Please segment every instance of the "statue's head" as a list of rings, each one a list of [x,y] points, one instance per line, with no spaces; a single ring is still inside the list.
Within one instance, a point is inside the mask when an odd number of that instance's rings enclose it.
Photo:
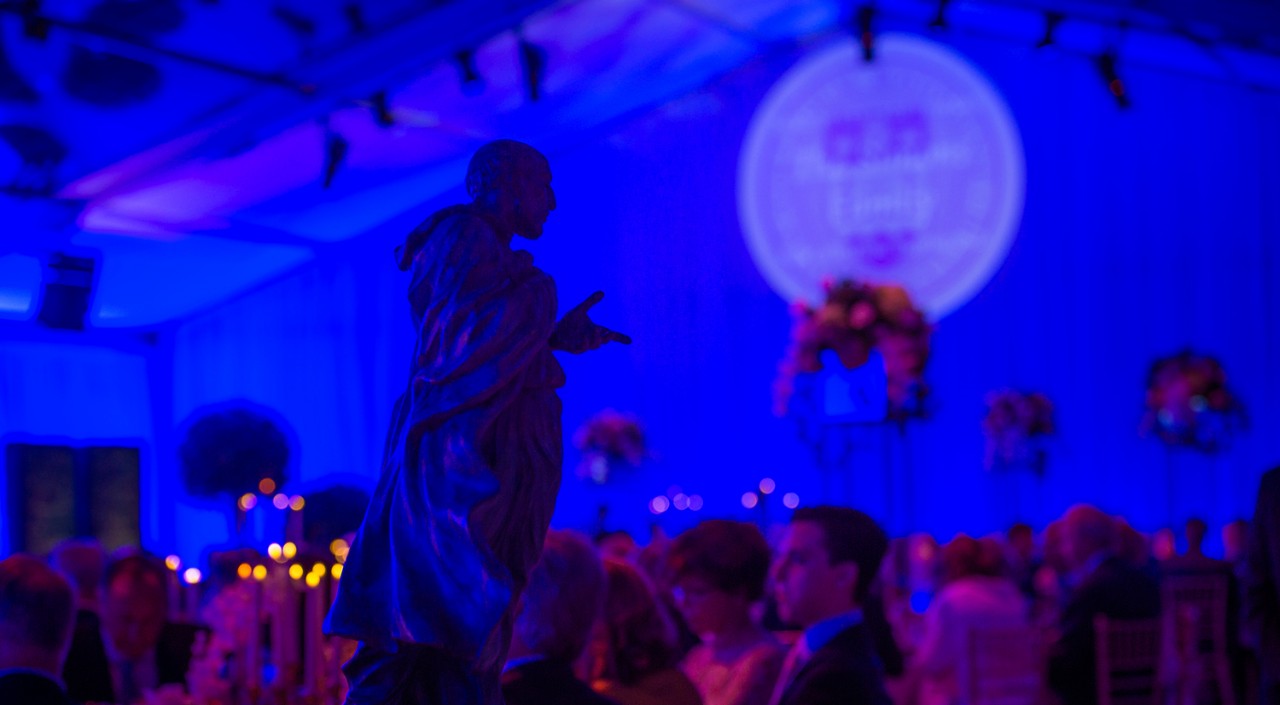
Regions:
[[[530,239],[537,239],[542,233],[542,229],[549,212],[556,207],[555,195],[551,187],[551,173],[548,161],[541,153],[524,143],[504,139],[490,142],[480,147],[470,161],[466,179],[467,190],[474,202],[506,221],[514,233]]]

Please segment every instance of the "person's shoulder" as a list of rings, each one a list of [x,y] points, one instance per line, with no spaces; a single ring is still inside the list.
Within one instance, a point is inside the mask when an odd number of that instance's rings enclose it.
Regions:
[[[873,642],[865,624],[857,624],[841,631],[812,655],[810,664],[822,666],[838,672],[861,672],[867,670],[879,672],[878,658],[875,654]]]
[[[637,685],[646,692],[659,697],[668,705],[699,705],[701,701],[701,696],[694,684],[683,671],[676,668],[667,668],[654,673],[642,679]]]
[[[63,689],[55,680],[41,674],[23,671],[0,674],[0,703],[7,705],[68,705],[72,702]]]
[[[1263,473],[1260,484],[1260,492],[1271,497],[1276,501],[1280,501],[1280,466]]]
[[[748,649],[744,656],[744,660],[756,663],[768,662],[776,660],[780,661],[784,659],[787,649],[772,634],[766,633],[759,641]]]
[[[816,652],[799,674],[783,701],[787,705],[807,705],[814,703],[856,702],[874,705],[889,705],[890,701],[884,687],[884,677],[880,662],[865,642],[866,637],[855,627],[843,632]]]

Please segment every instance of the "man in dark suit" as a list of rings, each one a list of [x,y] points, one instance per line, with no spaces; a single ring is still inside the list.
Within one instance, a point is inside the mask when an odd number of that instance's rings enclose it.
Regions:
[[[1117,535],[1115,520],[1095,507],[1080,505],[1069,509],[1063,520],[1063,553],[1075,582],[1060,619],[1058,640],[1051,647],[1048,666],[1048,684],[1061,698],[1064,705],[1082,705],[1097,702],[1094,617],[1101,614],[1113,619],[1140,619],[1157,618],[1160,614],[1160,596],[1158,582],[1151,574],[1130,564],[1115,554]]]
[[[63,674],[70,696],[77,701],[134,703],[142,700],[144,692],[169,684],[184,685],[190,664],[192,647],[199,627],[168,623],[168,573],[164,564],[152,556],[133,555],[114,561],[107,567],[102,598],[101,618],[84,610],[77,614],[75,631]]]
[[[503,695],[508,705],[616,705],[613,701],[598,694],[573,674],[572,665],[585,648],[593,625],[600,611],[604,595],[604,571],[594,548],[585,538],[566,531],[551,531],[547,535],[539,561],[532,570],[515,623],[509,659],[501,680]]]
[[[14,555],[0,562],[0,702],[4,705],[71,705],[58,676],[70,641],[74,594],[65,579],[39,560],[26,555]]]
[[[778,610],[783,620],[806,629],[787,655],[771,700],[774,705],[823,705],[829,703],[856,703],[860,705],[890,705],[884,686],[884,674],[861,610],[889,543],[883,530],[867,515],[847,507],[819,506],[796,510],[781,546],[773,570]]]
[[[1258,658],[1262,670],[1263,705],[1280,705],[1280,466],[1265,473],[1261,482],[1246,552],[1245,591],[1246,612],[1249,625],[1258,641]]]

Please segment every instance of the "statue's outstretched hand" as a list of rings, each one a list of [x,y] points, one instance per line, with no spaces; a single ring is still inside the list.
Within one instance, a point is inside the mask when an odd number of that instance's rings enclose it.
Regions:
[[[610,342],[628,344],[632,342],[629,336],[595,324],[588,316],[588,310],[604,298],[603,292],[597,291],[565,314],[557,324],[549,343],[553,349],[578,354],[599,348]]]

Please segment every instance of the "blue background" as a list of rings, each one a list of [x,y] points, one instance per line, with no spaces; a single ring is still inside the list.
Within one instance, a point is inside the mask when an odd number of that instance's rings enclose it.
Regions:
[[[1091,501],[1149,531],[1199,514],[1214,527],[1251,511],[1259,473],[1280,460],[1272,430],[1280,426],[1280,333],[1276,272],[1280,264],[1280,96],[1235,85],[1134,67],[1125,72],[1135,107],[1118,111],[1089,59],[954,36],[944,38],[990,79],[1011,107],[1026,151],[1027,195],[1021,227],[1006,262],[976,298],[938,323],[928,371],[931,417],[905,426],[858,428],[845,466],[825,480],[793,422],[771,414],[771,384],[788,339],[788,305],[761,278],[744,244],[734,198],[739,151],[749,119],[768,88],[806,49],[767,53],[677,100],[606,124],[550,151],[559,205],[542,240],[529,246],[538,264],[557,279],[562,311],[599,288],[608,295],[592,312],[598,321],[634,336],[635,343],[564,360],[570,383],[562,392],[566,435],[605,406],[634,413],[644,422],[655,458],[601,488],[573,476],[578,456],[566,438],[566,472],[555,523],[594,530],[599,506],[609,507],[608,526],[642,532],[655,519],[671,532],[710,516],[763,517],[740,506],[740,497],[766,475],[807,503],[825,500],[855,503],[884,520],[893,532],[985,533],[1022,517],[1040,526],[1074,502]],[[362,476],[372,486],[392,403],[404,386],[413,334],[403,296],[407,280],[393,265],[391,250],[419,218],[463,196],[457,188],[365,236],[324,247],[313,262],[143,340],[106,333],[69,334],[6,327],[0,350],[0,433],[7,439],[136,440],[144,446],[144,540],[151,549],[192,559],[229,536],[219,507],[185,498],[176,464],[177,426],[203,405],[241,398],[276,409],[290,423],[297,446],[292,492],[327,485],[335,474]],[[1153,359],[1188,347],[1218,356],[1249,412],[1250,428],[1217,457],[1175,452],[1138,435],[1146,371]],[[1059,430],[1042,483],[1025,473],[992,473],[983,468],[983,396],[1008,386],[1042,390],[1056,402]],[[702,512],[648,513],[649,499],[675,486],[705,498]],[[775,495],[764,520],[786,518]]]

